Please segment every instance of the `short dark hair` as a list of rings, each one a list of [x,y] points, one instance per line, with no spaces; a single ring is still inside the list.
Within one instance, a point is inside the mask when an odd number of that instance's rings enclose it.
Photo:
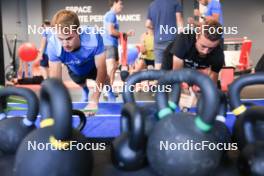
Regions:
[[[121,0],[109,0],[109,6],[112,7],[114,3],[116,3],[120,1],[123,1]]]
[[[221,39],[223,34],[223,28],[222,26],[218,21],[214,20],[207,20],[201,25],[202,33],[207,39],[208,39],[212,41],[216,41]]]

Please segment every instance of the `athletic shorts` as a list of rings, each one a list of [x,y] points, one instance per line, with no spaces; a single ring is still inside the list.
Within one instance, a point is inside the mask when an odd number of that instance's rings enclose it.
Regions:
[[[105,46],[106,58],[107,59],[115,59],[117,62],[119,60],[118,49],[117,47],[113,46]]]
[[[154,60],[144,59],[143,60],[146,66],[154,66],[155,63]]]
[[[87,74],[85,75],[77,75],[74,73],[68,68],[68,71],[69,75],[73,81],[77,84],[85,84],[87,79],[89,79],[96,80],[97,74],[97,69],[96,67]]]

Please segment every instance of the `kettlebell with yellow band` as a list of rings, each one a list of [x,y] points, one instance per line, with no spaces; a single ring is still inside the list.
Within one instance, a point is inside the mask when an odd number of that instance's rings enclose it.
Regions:
[[[35,130],[28,135],[23,141],[18,150],[15,161],[14,170],[14,176],[23,176],[27,175],[34,176],[45,176],[49,175],[64,176],[87,176],[91,175],[93,166],[93,159],[91,151],[89,148],[89,144],[86,138],[77,130],[72,127],[72,105],[69,93],[61,81],[54,79],[48,79],[43,82],[40,92],[40,106],[41,115],[45,114],[54,119],[54,123],[52,126],[52,121],[48,122],[41,128]]]
[[[247,104],[246,104],[241,101],[240,94],[241,90],[246,87],[252,85],[260,84],[264,84],[264,73],[258,73],[254,74],[244,75],[235,80],[229,87],[229,92],[228,92],[230,99],[230,105],[233,113],[237,118],[233,129],[234,133],[234,138],[235,140],[238,144],[239,149],[243,149],[245,146],[247,142],[245,141],[246,137],[244,135],[244,129],[241,128],[242,125],[247,117],[247,113],[245,113],[253,107],[255,112],[256,110],[260,111],[264,111],[264,106],[250,105],[248,108]],[[256,121],[254,126],[254,130],[256,133],[256,139],[259,140],[264,140],[264,122],[262,121]],[[257,115],[260,112],[256,112]],[[251,115],[255,113],[250,113]]]

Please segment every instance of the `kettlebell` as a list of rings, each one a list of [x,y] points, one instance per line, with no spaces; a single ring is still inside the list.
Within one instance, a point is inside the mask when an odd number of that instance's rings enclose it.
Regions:
[[[128,128],[127,130],[122,132],[122,134],[113,141],[112,160],[114,165],[119,169],[130,171],[141,169],[142,167],[146,165],[146,161],[145,144],[146,140],[144,134],[144,120],[142,116],[141,115],[139,108],[133,103],[126,103],[122,109],[121,114],[121,120],[126,119],[122,124],[124,125]]]
[[[226,121],[226,117],[228,109],[228,104],[226,94],[225,94],[219,90],[218,89],[218,93],[220,98],[220,102],[219,109],[218,113],[216,117],[216,121],[215,122],[213,132],[214,130],[215,135],[217,138],[219,143],[223,143],[227,144],[232,142],[231,138],[231,134],[225,123]]]
[[[228,96],[226,94],[219,90],[220,99],[220,103],[219,110],[217,117],[216,116],[215,126],[214,130],[219,141],[219,143],[224,143],[228,145],[226,146],[229,146],[231,150],[225,150],[222,156],[220,164],[214,173],[210,174],[213,176],[238,176],[240,175],[237,167],[237,160],[239,151],[238,150],[237,144],[232,141],[232,136],[229,130],[225,124],[226,117],[228,109],[228,100],[226,96]]]
[[[112,155],[114,163],[119,169],[130,171],[134,170],[138,170],[146,166],[146,155],[145,151],[147,138],[151,132],[153,127],[157,120],[157,115],[156,117],[157,110],[157,106],[152,104],[142,105],[137,105],[134,96],[133,89],[131,90],[132,86],[134,86],[138,83],[145,80],[157,80],[163,76],[167,72],[163,71],[153,70],[144,71],[138,72],[128,77],[127,81],[124,88],[123,95],[124,103],[129,105],[127,106],[133,106],[130,104],[134,104],[134,108],[136,112],[140,113],[141,121],[142,123],[137,122],[135,125],[140,124],[144,132],[140,136],[140,141],[138,138],[139,145],[134,142],[130,142],[133,144],[127,145],[123,145],[123,141],[129,141],[131,140],[128,135],[128,133],[131,133],[131,129],[135,128],[133,122],[131,125],[131,120],[125,116],[121,116],[121,134],[113,143],[113,155]],[[177,99],[173,101],[178,101],[178,95],[180,90],[178,85],[173,85],[173,90],[174,94],[172,94],[172,98]],[[138,155],[128,155],[126,151],[129,150],[139,153]],[[171,101],[169,104],[172,109],[176,109],[177,106]],[[133,145],[138,145],[137,149],[134,148]],[[140,157],[140,160],[137,158]]]
[[[227,143],[225,144],[231,143],[231,134],[225,123],[227,113],[228,109],[228,104],[226,94],[219,90],[217,90],[217,92],[220,98],[220,104],[219,104],[217,116],[214,118],[216,119],[214,125],[213,132],[217,139],[218,139],[218,143]],[[196,111],[198,114],[202,112],[203,108],[203,104],[202,102],[203,98],[202,97],[200,97],[204,95],[200,95],[198,99],[197,107]]]
[[[245,147],[246,139],[243,135],[244,134],[243,129],[241,129],[239,124],[244,121],[245,115],[246,111],[250,109],[257,106],[259,111],[264,111],[264,107],[255,105],[252,105],[248,107],[244,104],[242,102],[240,97],[240,93],[243,88],[250,85],[263,84],[264,84],[264,73],[257,73],[255,74],[243,75],[236,79],[229,87],[229,92],[228,92],[230,99],[230,105],[233,113],[237,118],[234,127],[234,138],[235,140],[238,144],[239,149],[241,149]],[[264,122],[262,121],[258,121],[257,120],[255,128],[254,126],[254,131],[256,131],[256,138],[259,140],[264,140]]]
[[[0,149],[3,153],[8,154],[14,154],[16,151],[19,145],[23,139],[28,133],[32,131],[35,127],[34,123],[37,117],[39,110],[39,104],[38,99],[34,92],[32,90],[24,88],[7,87],[5,88],[1,88],[0,91],[0,96],[1,98],[6,97],[13,95],[19,96],[25,98],[27,102],[28,107],[28,111],[27,112],[26,117],[19,116],[17,117],[10,118],[6,118],[0,121]],[[0,111],[4,113],[4,107],[0,106]]]
[[[264,142],[263,140],[259,140],[257,134],[255,133],[259,132],[255,130],[258,121],[264,121],[264,113],[263,108],[258,106],[254,106],[249,109],[244,113],[243,120],[244,121],[240,120],[237,124],[237,125],[241,130],[238,131],[240,132],[242,131],[245,143],[245,145],[240,154],[238,160],[238,167],[242,176],[249,176],[247,175],[254,176],[263,176],[264,174]]]
[[[158,85],[165,85],[185,82],[191,85],[196,85],[200,87],[203,100],[202,103],[202,111],[195,115],[183,112],[173,113],[168,107],[168,101],[164,92],[157,92],[156,98],[159,111],[158,114],[160,120],[155,125],[149,137],[147,145],[147,157],[150,166],[157,175],[166,176],[184,175],[185,176],[196,175],[206,176],[216,168],[219,164],[222,152],[214,148],[210,151],[209,147],[218,142],[213,132],[215,119],[218,111],[219,99],[216,86],[208,76],[191,69],[182,69],[177,71],[172,71],[160,79]]]
[[[93,166],[93,159],[91,151],[89,148],[89,144],[86,138],[77,130],[72,128],[72,102],[68,91],[61,81],[54,79],[47,79],[42,84],[40,92],[40,101],[41,113],[50,115],[48,116],[54,119],[54,125],[43,126],[40,128],[33,131],[24,139],[19,148],[16,155],[14,167],[14,176],[26,176],[24,175],[39,176],[55,175],[58,176],[87,176],[91,175]]]
[[[155,70],[149,70],[147,71],[141,71],[129,76],[125,85],[123,93],[123,99],[124,103],[128,103],[128,102],[132,103],[136,103],[134,96],[133,89],[131,91],[131,88],[142,81],[149,80],[157,80],[161,78],[162,77],[166,76],[167,71]],[[142,116],[145,120],[145,135],[148,137],[151,132],[152,128],[157,120],[157,108],[156,104],[150,104],[152,103],[144,105],[139,105],[140,111],[142,114]],[[168,106],[174,111],[177,107],[176,103],[174,103],[179,101],[180,87],[178,84],[174,84],[176,85],[172,85],[171,99],[168,103]],[[122,125],[122,130],[126,131],[127,130],[126,125]],[[165,89],[161,88],[163,90],[156,90],[159,91],[165,91]]]

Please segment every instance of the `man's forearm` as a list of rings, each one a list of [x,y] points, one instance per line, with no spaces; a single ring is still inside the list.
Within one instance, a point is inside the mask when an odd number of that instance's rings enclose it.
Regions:
[[[99,67],[96,80],[96,86],[97,84],[95,91],[92,96],[91,99],[93,102],[98,103],[99,101],[100,96],[101,92],[100,93],[100,88],[104,88],[103,87],[105,83],[106,74],[106,70],[104,69],[100,69]]]
[[[61,79],[62,77],[62,71],[61,64],[60,62],[56,63],[52,62],[49,62],[49,67],[50,65],[49,71],[50,77],[53,78]]]
[[[110,35],[114,36],[115,37],[119,37],[120,36],[120,32],[116,30],[111,30]]]
[[[213,72],[212,70],[209,74],[209,76],[217,85],[218,79],[218,73]]]

